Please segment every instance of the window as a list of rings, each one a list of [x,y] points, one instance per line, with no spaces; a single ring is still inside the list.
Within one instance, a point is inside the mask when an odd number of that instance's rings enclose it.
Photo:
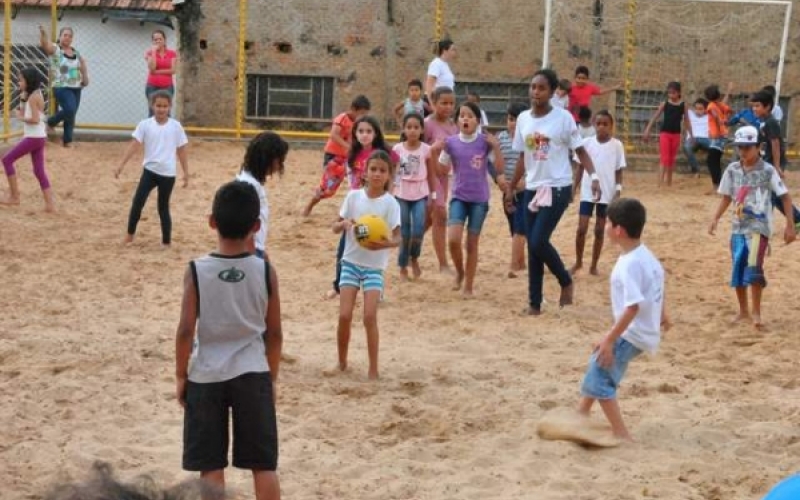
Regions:
[[[465,82],[457,82],[455,90],[457,103],[464,101],[468,93],[477,93],[480,97],[480,107],[486,114],[491,127],[506,127],[507,107],[512,102],[529,103],[529,83]]]
[[[332,118],[334,79],[330,77],[316,77],[273,75],[256,75],[252,74],[247,76],[246,114],[248,118],[265,119],[327,120]]]
[[[49,59],[38,45],[25,45],[20,44],[12,46],[11,54],[11,101],[10,106],[12,110],[16,108],[20,105],[17,77],[20,70],[27,67],[31,67],[35,68],[42,78],[42,84],[41,89],[46,102],[45,103],[47,109],[49,94],[47,90],[49,86]],[[0,46],[0,66],[2,66],[5,55],[4,51],[4,47]],[[3,88],[5,75],[0,71],[0,89]],[[1,89],[0,91],[0,108],[2,108],[3,102],[3,97]]]

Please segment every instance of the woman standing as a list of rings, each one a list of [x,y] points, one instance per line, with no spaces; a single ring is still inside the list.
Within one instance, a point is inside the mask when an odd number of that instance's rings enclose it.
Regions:
[[[71,27],[63,27],[59,32],[57,43],[51,43],[44,28],[39,25],[40,35],[40,45],[44,52],[50,57],[52,68],[52,85],[55,98],[59,108],[58,112],[47,120],[48,127],[53,127],[63,121],[63,145],[71,148],[76,115],[80,102],[82,88],[89,84],[89,80],[86,62],[77,49],[72,46],[74,33]]]
[[[148,71],[148,76],[146,86],[146,95],[150,112],[150,116],[154,115],[150,104],[150,98],[153,93],[157,91],[165,91],[174,96],[175,90],[173,76],[175,74],[177,65],[177,52],[167,48],[165,31],[160,30],[154,30],[152,34],[152,47],[145,52],[145,59],[147,63]]]
[[[544,269],[545,264],[557,278],[561,287],[560,306],[572,304],[574,288],[572,279],[557,251],[550,242],[552,234],[571,200],[572,168],[570,161],[570,149],[575,151],[585,172],[590,176],[592,192],[596,201],[600,196],[600,184],[592,162],[582,145],[582,140],[572,115],[564,109],[551,107],[550,100],[558,84],[557,74],[549,69],[541,69],[535,73],[530,85],[531,110],[519,114],[512,149],[520,154],[513,177],[507,185],[506,194],[507,209],[511,208],[514,197],[514,188],[525,173],[525,188],[524,197],[526,238],[528,246],[529,292],[527,314],[539,315],[541,311]]]
[[[434,90],[438,87],[444,87],[455,90],[455,78],[453,73],[448,64],[456,58],[456,48],[452,40],[446,39],[438,42],[437,51],[437,57],[433,59],[428,68],[425,86],[425,93],[430,102]]]

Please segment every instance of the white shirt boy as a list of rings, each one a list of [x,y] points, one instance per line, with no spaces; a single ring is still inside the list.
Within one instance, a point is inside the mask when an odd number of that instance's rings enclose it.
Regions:
[[[166,177],[176,177],[177,171],[177,149],[188,143],[188,139],[182,126],[178,121],[170,118],[163,124],[159,124],[154,117],[140,121],[132,135],[133,139],[144,145],[143,167],[156,174]]]
[[[623,144],[617,139],[611,137],[606,143],[600,143],[594,135],[584,141],[584,147],[587,153],[591,158],[598,176],[601,190],[601,196],[597,203],[604,204],[610,204],[616,192],[616,172],[626,167],[624,148]],[[581,202],[595,202],[591,187],[592,182],[588,173],[584,170],[581,185]]]
[[[619,256],[610,278],[612,310],[616,323],[623,314],[626,308],[635,305],[639,307],[638,313],[621,337],[642,351],[655,354],[660,342],[660,330],[664,296],[664,271],[659,261],[643,243],[634,249]]]

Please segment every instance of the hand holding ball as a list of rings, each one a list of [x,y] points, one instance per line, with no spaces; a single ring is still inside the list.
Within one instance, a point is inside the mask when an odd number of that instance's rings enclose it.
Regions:
[[[376,215],[364,215],[358,219],[353,227],[354,236],[357,242],[363,247],[369,249],[369,244],[376,243],[389,239],[390,233],[388,225],[384,219]]]

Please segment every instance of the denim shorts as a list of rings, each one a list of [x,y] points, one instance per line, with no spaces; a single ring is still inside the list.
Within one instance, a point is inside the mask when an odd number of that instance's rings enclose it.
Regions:
[[[752,235],[731,234],[730,246],[732,257],[732,271],[730,287],[744,287],[755,284],[765,288],[767,284],[763,269],[764,259],[769,246],[769,238],[757,233]]]
[[[384,287],[384,281],[383,270],[364,267],[342,260],[341,263],[341,271],[339,279],[339,288],[346,287],[351,287],[361,289],[365,292],[374,290],[382,292]]]
[[[598,399],[615,399],[617,390],[630,361],[641,353],[641,350],[622,338],[617,338],[613,349],[614,355],[614,361],[611,367],[607,368],[600,367],[597,362],[597,352],[592,353],[584,379],[582,383],[581,392],[583,396]]]
[[[599,218],[606,218],[607,209],[608,205],[607,204],[591,202],[581,201],[579,207],[579,215],[589,217],[591,218],[596,208],[596,216]]]
[[[489,202],[468,202],[453,198],[450,203],[448,221],[448,226],[455,225],[463,226],[466,221],[468,233],[480,234],[489,209]]]
[[[717,138],[709,139],[709,149],[715,149],[720,151],[724,151],[726,143],[726,138],[722,137],[723,138]]]

